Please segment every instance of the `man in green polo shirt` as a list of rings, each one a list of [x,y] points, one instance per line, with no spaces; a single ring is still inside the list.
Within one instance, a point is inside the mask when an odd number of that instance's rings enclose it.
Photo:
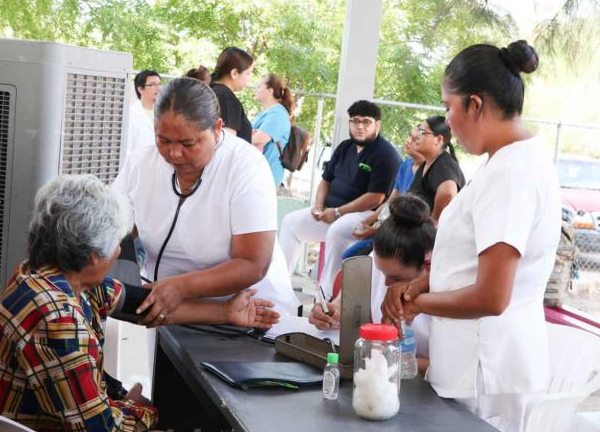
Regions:
[[[357,240],[351,234],[357,225],[384,201],[391,192],[401,159],[395,148],[384,138],[380,135],[381,121],[381,109],[371,101],[361,100],[352,104],[348,110],[350,139],[340,142],[328,163],[318,187],[314,206],[296,211],[285,216],[283,220],[279,241],[286,258],[290,274],[294,270],[303,242],[310,241],[325,241],[325,263],[321,280],[321,284],[327,296],[331,297],[333,280],[341,265],[341,257],[344,250]]]

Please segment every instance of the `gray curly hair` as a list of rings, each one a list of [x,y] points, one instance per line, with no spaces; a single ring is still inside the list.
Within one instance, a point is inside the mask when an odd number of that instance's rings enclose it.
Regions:
[[[93,252],[103,259],[112,255],[122,239],[133,228],[133,212],[130,204],[117,192],[112,190],[93,175],[64,175],[52,180],[40,188],[36,195],[32,218],[29,226],[28,241],[29,265],[36,268],[46,265],[55,265],[62,271],[81,271],[88,263]]]

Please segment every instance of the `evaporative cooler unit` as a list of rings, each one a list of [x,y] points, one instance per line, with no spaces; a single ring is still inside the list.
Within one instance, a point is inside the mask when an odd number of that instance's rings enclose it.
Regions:
[[[52,43],[4,39],[0,39],[0,291],[2,291],[13,270],[26,255],[26,232],[36,191],[44,183],[60,174],[92,173],[108,184],[115,177],[124,156],[121,150],[125,148],[130,91],[128,76],[133,68],[132,57],[130,53],[110,52]]]

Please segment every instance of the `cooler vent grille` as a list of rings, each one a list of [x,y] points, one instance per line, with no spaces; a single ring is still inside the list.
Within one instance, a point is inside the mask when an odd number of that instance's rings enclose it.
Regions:
[[[110,77],[78,74],[68,74],[68,78],[63,127],[63,139],[61,157],[61,173],[68,174],[79,174],[90,173],[95,175],[106,183],[110,183],[116,177],[119,167],[122,130],[126,87],[127,83],[125,78]]]
[[[6,190],[8,163],[8,147],[10,127],[10,93],[4,91],[0,91],[0,280],[6,280],[3,274],[5,262],[4,257],[4,228],[5,214]]]

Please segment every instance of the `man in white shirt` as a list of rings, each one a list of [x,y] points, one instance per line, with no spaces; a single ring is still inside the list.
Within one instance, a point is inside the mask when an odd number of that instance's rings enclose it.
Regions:
[[[131,105],[129,117],[127,153],[129,153],[135,149],[142,146],[155,145],[153,110],[157,95],[160,89],[161,81],[161,77],[156,71],[150,70],[143,70],[136,75],[134,79],[134,83],[137,100]]]

